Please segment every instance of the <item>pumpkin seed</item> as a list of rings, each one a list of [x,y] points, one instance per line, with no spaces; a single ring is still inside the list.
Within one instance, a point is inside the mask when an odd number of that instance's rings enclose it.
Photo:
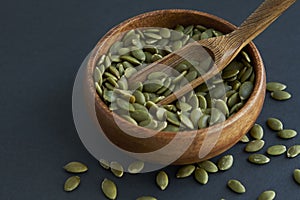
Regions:
[[[240,101],[239,93],[236,92],[233,94],[228,98],[227,105],[231,108],[235,105]]]
[[[276,90],[276,91],[271,92],[271,96],[273,99],[281,101],[282,100],[287,100],[291,98],[291,94],[285,91]]]
[[[180,113],[179,115],[180,121],[190,129],[194,129],[194,127],[193,123],[189,118],[189,117],[184,114]]]
[[[294,138],[297,134],[298,133],[294,130],[290,129],[284,129],[280,131],[279,131],[277,135],[281,138],[284,139],[289,139]]]
[[[164,38],[170,38],[171,34],[171,31],[167,28],[161,28],[160,31],[160,35]]]
[[[123,118],[127,121],[135,125],[139,125],[138,124],[134,119],[127,115],[121,115],[122,119]]]
[[[241,54],[245,59],[249,64],[251,61],[251,60],[249,56],[245,51],[241,51]]]
[[[99,66],[103,64],[105,60],[106,55],[102,55],[102,57],[101,55],[98,61],[97,66]]]
[[[179,126],[180,126],[181,123],[180,122],[177,115],[169,111],[166,111],[166,117],[167,121],[174,125]]]
[[[266,156],[262,154],[253,154],[249,156],[248,159],[250,162],[256,164],[261,165],[266,164],[270,162],[270,158],[269,158]]]
[[[290,147],[289,148],[287,151],[287,157],[289,158],[293,158],[299,155],[300,153],[300,145],[294,145]]]
[[[222,72],[222,78],[224,79],[228,79],[236,76],[239,72],[239,70],[237,69],[232,69],[230,70],[224,70],[224,72]]]
[[[275,118],[268,118],[267,120],[267,124],[269,128],[275,131],[279,131],[283,130],[283,125],[281,121],[279,119]]]
[[[103,159],[101,159],[100,158],[99,163],[104,169],[109,169],[110,168],[110,164],[107,160]]]
[[[197,108],[193,110],[192,111],[190,115],[191,120],[194,126],[194,127],[198,126],[198,122],[200,119],[200,118],[203,114],[200,108]]]
[[[208,123],[210,116],[206,114],[205,114],[201,116],[198,122],[198,127],[200,128],[204,128],[208,126]]]
[[[198,166],[202,168],[206,171],[210,173],[214,173],[218,172],[218,168],[212,161],[208,160],[204,161],[203,161],[199,163],[198,162]]]
[[[271,155],[275,156],[280,155],[286,152],[286,146],[282,145],[274,145],[272,146],[267,149],[267,153],[270,155]]]
[[[156,183],[161,190],[165,190],[167,187],[169,183],[169,179],[167,173],[163,171],[160,171],[156,176]]]
[[[241,194],[246,192],[246,188],[244,186],[241,182],[237,180],[232,179],[228,181],[227,186],[233,191],[237,193]]]
[[[135,121],[139,122],[144,121],[150,119],[150,117],[149,113],[144,111],[145,110],[135,110],[131,112],[130,115]]]
[[[241,139],[240,138],[240,142],[247,143],[250,141],[247,135],[243,135]]]
[[[132,56],[141,61],[145,61],[146,60],[146,56],[144,52],[142,51],[144,50],[139,49],[135,49],[137,50],[134,50],[131,52]]]
[[[132,64],[135,65],[139,65],[142,63],[140,61],[135,58],[131,56],[125,55],[123,55],[119,57],[121,58],[121,59],[125,61],[127,61]]]
[[[216,108],[222,112],[225,116],[228,116],[229,114],[229,110],[226,103],[221,99],[217,99],[213,101],[213,103],[215,107]]]
[[[294,180],[299,184],[300,184],[300,169],[295,169],[293,173]]]
[[[175,41],[172,45],[172,50],[175,51],[179,49],[183,46],[182,41],[178,40],[179,41]]]
[[[190,176],[195,170],[195,166],[193,165],[187,165],[182,167],[177,171],[176,178],[184,178]]]
[[[154,197],[150,196],[142,196],[140,197],[139,197],[135,200],[158,200]]]
[[[218,160],[217,164],[219,169],[219,170],[224,171],[225,171],[231,168],[233,164],[233,156],[231,155],[226,155],[222,157]]]
[[[247,68],[247,69],[241,77],[240,80],[242,83],[249,79],[253,72],[253,67],[251,67]]]
[[[249,81],[247,81],[243,83],[242,84],[239,89],[239,95],[242,101],[243,100],[248,99],[252,92],[253,88],[253,83]]]
[[[203,168],[199,168],[197,167],[194,173],[194,178],[195,176],[196,181],[204,185],[207,184],[209,178],[208,174]]]
[[[245,150],[247,152],[256,152],[262,149],[264,145],[265,141],[264,143],[264,140],[254,140],[252,141],[251,141],[246,145]]]
[[[143,91],[145,92],[154,93],[160,89],[163,86],[163,82],[161,80],[155,79],[157,80],[150,80],[145,82],[143,86]]]
[[[112,181],[108,179],[105,178],[102,182],[101,187],[102,190],[104,194],[107,198],[111,200],[115,200],[117,196],[117,188],[116,184]]]
[[[124,171],[123,167],[120,163],[113,161],[110,163],[110,168],[112,173],[117,177],[122,177],[124,173]]]
[[[145,32],[144,35],[149,38],[153,39],[158,40],[162,39],[162,36],[159,35],[154,33],[149,32]]]
[[[145,98],[144,94],[140,91],[139,90],[135,90],[133,93],[133,94],[135,98],[136,102],[142,105],[145,104],[146,101]]]
[[[132,174],[136,174],[141,172],[143,170],[144,166],[144,162],[140,161],[136,161],[132,163],[128,166],[128,172]]]
[[[78,176],[73,176],[69,177],[65,182],[64,185],[64,191],[69,192],[74,190],[79,186],[80,182],[80,177]]]
[[[264,132],[262,126],[258,124],[253,124],[255,125],[251,128],[250,133],[250,134],[254,139],[259,140],[263,138]]]
[[[71,161],[73,162],[70,162],[63,167],[67,172],[74,173],[82,173],[88,171],[88,167],[84,164],[80,162],[75,161]]]
[[[95,87],[97,92],[101,97],[103,93],[103,91],[98,83],[99,82],[95,82]]]
[[[266,85],[266,89],[271,92],[281,90],[281,91],[286,89],[288,87],[284,84],[279,82],[268,82]]]
[[[132,104],[127,101],[120,98],[118,98],[117,97],[116,102],[119,108],[123,109],[123,110],[132,112],[135,111],[135,110]]]
[[[259,195],[258,200],[271,200],[275,199],[276,194],[275,191],[271,190],[266,190],[268,191],[265,191]]]
[[[134,74],[138,71],[136,69],[132,67],[129,67],[125,69],[124,74],[126,78],[129,78]]]

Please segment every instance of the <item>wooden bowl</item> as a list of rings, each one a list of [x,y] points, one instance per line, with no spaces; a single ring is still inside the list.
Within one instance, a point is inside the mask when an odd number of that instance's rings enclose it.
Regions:
[[[104,133],[110,141],[121,149],[128,153],[132,152],[132,155],[141,159],[152,162],[166,164],[170,163],[175,164],[186,164],[193,163],[208,159],[218,155],[227,150],[239,141],[243,135],[247,133],[256,120],[262,108],[264,102],[266,82],[264,66],[260,55],[255,45],[251,42],[246,48],[252,60],[256,78],[253,92],[242,109],[222,123],[217,124],[207,128],[193,131],[175,132],[160,132],[156,134],[153,130],[133,125],[122,118],[113,114],[95,92],[93,77],[93,73],[97,62],[101,55],[105,54],[121,32],[143,27],[163,27],[172,28],[179,24],[185,25],[198,24],[213,28],[227,34],[237,27],[221,18],[202,12],[190,10],[181,10],[173,9],[171,10],[161,10],[145,13],[134,17],[123,22],[110,30],[97,44],[88,61],[87,72],[87,79],[88,85],[87,92],[95,97],[95,107],[97,118]],[[127,134],[129,130],[130,134]]]

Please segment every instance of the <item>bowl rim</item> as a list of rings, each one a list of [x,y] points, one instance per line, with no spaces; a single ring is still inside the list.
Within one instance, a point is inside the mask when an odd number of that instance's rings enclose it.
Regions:
[[[224,25],[232,31],[237,28],[235,25],[224,19],[214,15],[201,11],[185,9],[161,9],[147,12],[134,16],[120,23],[109,30],[97,43],[88,59],[87,65],[86,78],[88,82],[89,91],[88,92],[90,95],[95,97],[95,109],[103,109],[105,113],[113,118],[113,112],[107,108],[109,107],[102,101],[95,89],[93,75],[94,69],[96,66],[99,56],[99,52],[103,46],[110,38],[113,35],[121,28],[125,25],[129,23],[133,23],[144,18],[146,18],[152,15],[160,14],[175,13],[184,13],[193,15],[199,15],[203,17],[211,18],[212,20]],[[182,133],[187,135],[186,138],[195,134],[200,134],[214,128],[218,126],[226,127],[234,123],[246,112],[248,112],[249,103],[254,100],[263,86],[262,82],[265,82],[265,74],[264,65],[260,54],[257,48],[253,42],[251,42],[244,48],[248,48],[252,53],[252,59],[255,63],[252,64],[255,69],[260,68],[262,69],[260,75],[256,69],[255,72],[255,82],[253,90],[258,92],[252,92],[250,96],[246,102],[240,110],[233,115],[226,119],[224,122],[215,124],[211,126],[205,128],[187,131],[172,132],[166,131],[162,132],[165,134],[157,134],[156,136],[164,138],[168,137],[172,138],[175,134]],[[124,119],[118,115],[114,116],[123,123],[136,128],[140,129],[143,133],[147,134],[152,135],[154,130],[134,125]],[[187,134],[188,133],[193,133],[191,134]]]

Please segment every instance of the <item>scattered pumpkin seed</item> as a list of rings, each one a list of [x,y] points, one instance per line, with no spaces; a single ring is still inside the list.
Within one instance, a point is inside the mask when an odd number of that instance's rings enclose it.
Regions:
[[[240,138],[240,142],[247,143],[250,141],[247,135],[243,135],[241,139]]]
[[[261,165],[266,164],[270,162],[270,158],[269,158],[266,156],[262,154],[253,154],[249,156],[248,159],[250,162],[256,164]]]
[[[197,167],[195,170],[194,175],[195,178],[197,182],[198,182],[204,185],[207,184],[209,177],[207,172],[202,168]]]
[[[114,161],[113,160],[110,164],[110,168],[112,173],[117,177],[122,177],[124,172],[123,166],[119,163]]]
[[[70,177],[65,181],[64,186],[64,191],[69,192],[73,191],[74,190],[79,186],[80,182],[80,177],[78,176],[72,176]]]
[[[109,169],[110,168],[110,164],[107,160],[103,159],[101,159],[100,158],[99,163],[104,169]]]
[[[231,155],[226,155],[222,157],[218,160],[217,164],[219,169],[219,170],[224,171],[225,171],[231,168],[233,164],[233,156]]]
[[[199,163],[198,162],[198,166],[202,168],[206,171],[210,173],[214,173],[218,172],[218,168],[212,161],[208,160],[204,161],[203,161]]]
[[[300,185],[300,169],[295,169],[293,173],[294,180]]]
[[[275,118],[268,118],[267,120],[267,124],[269,128],[275,131],[279,131],[283,130],[283,125],[281,121],[279,119]]]
[[[144,162],[140,161],[136,161],[132,163],[128,166],[128,172],[132,174],[136,174],[141,172],[143,170],[144,166]]]
[[[276,194],[275,191],[271,190],[268,190],[263,192],[259,195],[258,200],[271,200],[275,199]]]
[[[255,139],[259,140],[263,138],[264,131],[263,130],[262,126],[258,124],[253,124],[255,125],[251,128],[250,133],[250,135]]]
[[[272,146],[267,149],[267,153],[270,155],[274,156],[281,155],[286,152],[286,146],[282,145],[274,145]]]
[[[193,165],[187,165],[182,167],[178,170],[178,171],[176,175],[176,178],[184,178],[189,176],[194,172],[195,168],[195,166]]]
[[[84,164],[80,162],[75,161],[71,161],[73,162],[70,162],[63,167],[67,172],[74,173],[82,173],[88,171],[88,167]]]
[[[271,96],[273,99],[281,101],[282,100],[287,100],[291,98],[291,94],[285,91],[277,90],[272,92],[271,91]]]
[[[157,174],[156,179],[156,183],[161,190],[165,190],[167,187],[169,183],[169,179],[167,173],[163,171],[161,171]]]
[[[241,194],[246,192],[246,188],[244,186],[241,182],[237,180],[232,179],[228,181],[227,186],[233,191],[237,193]]]
[[[262,149],[265,143],[264,140],[254,140],[252,141],[251,141],[246,145],[245,150],[247,152],[256,152]]]
[[[294,138],[297,134],[298,133],[294,130],[290,129],[284,129],[280,131],[279,131],[277,135],[281,138],[284,139],[289,139]]]
[[[287,86],[285,84],[277,82],[268,82],[266,86],[266,89],[271,92],[277,91],[280,90],[280,91],[285,90]]]
[[[139,197],[135,200],[158,200],[154,197],[150,196],[142,196],[140,197]]]
[[[289,158],[293,158],[299,155],[300,153],[300,145],[294,145],[290,147],[289,147],[287,151],[287,157]]]
[[[105,178],[102,182],[101,187],[102,190],[104,194],[107,198],[111,200],[115,200],[117,196],[117,188],[116,184],[112,181],[108,179]]]

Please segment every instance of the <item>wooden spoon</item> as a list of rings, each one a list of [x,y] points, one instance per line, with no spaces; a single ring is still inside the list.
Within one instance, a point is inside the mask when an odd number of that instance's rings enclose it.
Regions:
[[[139,71],[128,80],[129,84],[139,81],[144,82],[150,73],[157,71],[162,71],[166,73],[170,73],[170,67],[174,67],[185,59],[192,57],[195,57],[195,53],[199,52],[199,45],[203,47],[208,51],[203,53],[204,57],[211,55],[214,60],[214,66],[210,68],[208,72],[192,81],[159,102],[160,105],[168,104],[200,85],[220,72],[230,63],[243,47],[244,47],[258,35],[262,32],[284,12],[289,7],[297,0],[265,0],[236,30],[228,34],[221,36],[198,41],[191,43],[176,51],[168,55],[156,62],[151,64]],[[167,69],[166,66],[170,66]]]

